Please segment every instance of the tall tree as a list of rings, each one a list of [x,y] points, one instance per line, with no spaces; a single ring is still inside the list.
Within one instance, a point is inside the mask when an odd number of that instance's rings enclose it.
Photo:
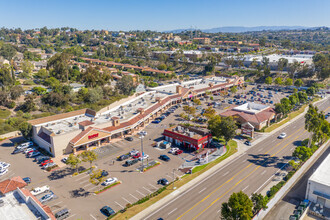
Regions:
[[[256,215],[261,209],[265,209],[264,210],[268,208],[267,205],[268,201],[268,197],[266,196],[264,197],[263,195],[255,193],[253,193],[251,197],[251,199],[253,203],[253,214]]]
[[[83,162],[89,162],[90,164],[90,168],[92,168],[92,163],[97,160],[98,156],[94,151],[85,151],[79,155],[82,159]]]
[[[78,156],[76,156],[72,154],[70,154],[66,162],[70,167],[71,165],[71,168],[77,172],[78,166],[81,162],[81,161]]]
[[[241,190],[240,192],[232,194],[229,199],[228,202],[222,203],[221,210],[222,219],[227,220],[249,220],[252,218],[253,214],[252,210],[253,206],[253,204],[249,197],[244,193]]]
[[[123,94],[127,95],[131,95],[134,91],[136,87],[134,84],[133,79],[132,77],[128,75],[124,75],[120,80],[119,79],[116,85],[116,88],[120,90]]]
[[[50,70],[50,75],[55,77],[63,82],[68,81],[69,77],[68,78],[69,70],[69,64],[71,56],[70,54],[64,53],[58,53],[56,54],[48,60],[47,66],[47,70]]]

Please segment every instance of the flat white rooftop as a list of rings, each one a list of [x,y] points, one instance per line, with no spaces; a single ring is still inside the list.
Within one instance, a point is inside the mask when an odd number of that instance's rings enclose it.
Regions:
[[[319,183],[330,187],[330,154],[329,154],[315,171],[309,179],[309,181],[311,181]]]
[[[294,61],[311,63],[313,55],[304,54],[292,55],[285,55],[271,54],[271,55],[264,56],[268,58],[269,58],[269,62],[272,63],[279,62],[277,61],[281,58],[284,58],[288,60],[289,63],[293,63]],[[246,55],[245,57],[245,61],[250,61],[251,63],[254,59],[258,62],[261,62],[263,58],[263,56],[257,55]]]
[[[39,219],[36,217],[41,217],[41,219],[44,219],[33,206],[28,204],[22,199],[18,193],[14,191],[13,193],[7,193],[5,197],[0,197],[0,199],[4,200],[4,206],[0,208],[0,219],[3,220],[34,220]]]
[[[264,110],[265,109],[266,109],[270,106],[255,103],[249,102],[244,104],[243,104],[239,106],[233,108],[233,110],[244,112],[252,114],[256,114]]]
[[[226,83],[227,78],[223,77],[212,77],[210,78],[205,78],[207,79],[202,78],[195,80],[186,81],[179,83],[171,84],[163,86],[156,87],[150,89],[152,90],[165,93],[171,94],[175,94],[176,92],[176,87],[179,85],[184,86],[182,87],[188,88],[193,87],[193,90],[201,89],[209,87],[209,84],[212,83],[215,85]]]

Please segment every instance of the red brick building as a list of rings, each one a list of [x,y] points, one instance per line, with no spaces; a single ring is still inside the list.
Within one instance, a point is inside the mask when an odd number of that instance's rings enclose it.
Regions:
[[[167,129],[165,129],[163,133],[165,140],[166,140],[178,146],[186,147],[186,148],[198,150],[198,149],[206,147],[211,143],[212,137],[211,132],[206,129],[195,128],[179,126],[174,126]]]

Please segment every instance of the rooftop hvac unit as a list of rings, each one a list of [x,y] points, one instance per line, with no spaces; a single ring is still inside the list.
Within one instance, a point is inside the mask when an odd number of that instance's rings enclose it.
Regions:
[[[181,131],[181,126],[177,126],[177,131]]]
[[[193,137],[194,136],[194,132],[189,132],[189,137]]]

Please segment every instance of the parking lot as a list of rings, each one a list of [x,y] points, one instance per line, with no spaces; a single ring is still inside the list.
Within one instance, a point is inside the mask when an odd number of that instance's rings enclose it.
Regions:
[[[134,149],[141,151],[141,139],[135,134],[132,141],[123,139],[94,150],[98,155],[98,160],[93,164],[99,169],[105,170],[109,173],[109,177],[115,177],[122,183],[112,188],[97,195],[93,193],[103,188],[101,185],[95,185],[90,182],[90,177],[88,173],[84,173],[72,177],[73,171],[67,166],[55,170],[50,172],[40,169],[40,166],[34,162],[32,158],[27,158],[21,153],[13,155],[11,154],[14,149],[14,142],[23,141],[19,138],[4,141],[1,145],[0,150],[0,160],[11,164],[7,173],[0,177],[0,181],[7,179],[14,176],[30,177],[32,181],[27,187],[28,189],[48,185],[56,197],[44,203],[49,206],[54,213],[64,208],[68,208],[71,214],[69,218],[76,219],[102,219],[106,217],[100,213],[99,209],[106,205],[117,211],[123,209],[127,204],[131,204],[162,187],[157,182],[160,178],[165,178],[170,182],[183,174],[178,168],[187,160],[191,159],[194,156],[189,152],[184,151],[181,155],[175,155],[168,153],[169,149],[163,149],[155,148],[154,143],[162,139],[162,133],[164,129],[169,127],[170,124],[176,124],[186,122],[178,116],[183,112],[182,106],[175,110],[164,119],[156,123],[151,123],[144,128],[146,134],[143,140],[144,153],[150,156],[143,164],[159,161],[161,164],[141,174],[138,169],[141,165],[141,161],[131,166],[123,166],[125,161],[118,161],[117,157],[127,153]],[[216,106],[217,113],[224,111],[235,104],[233,96],[227,97],[218,96],[213,96],[214,100],[202,100],[202,105],[197,110],[197,114],[201,113],[211,102],[217,102],[222,104]],[[255,86],[248,86],[244,91],[240,90],[235,94],[244,96],[239,98],[240,102],[251,100],[252,95],[245,95]],[[267,99],[277,103],[282,98],[288,95],[288,93],[276,92],[272,91],[273,98]],[[253,97],[260,97],[260,93],[264,96],[268,94],[268,90],[257,89],[256,93]],[[163,153],[172,159],[168,162],[163,161],[158,158]],[[89,163],[82,163],[80,168],[89,168]],[[261,103],[262,99],[254,98],[254,102]],[[45,194],[37,196],[38,200]]]

